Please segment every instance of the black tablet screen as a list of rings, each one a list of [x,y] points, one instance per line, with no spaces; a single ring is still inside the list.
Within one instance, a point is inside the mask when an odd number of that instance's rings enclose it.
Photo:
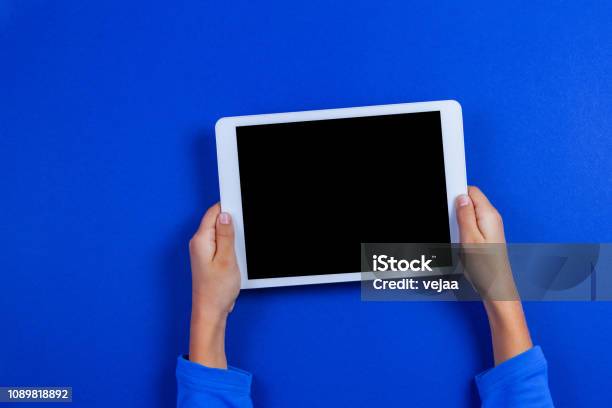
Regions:
[[[450,239],[440,112],[426,112],[237,127],[237,140],[244,223],[248,275],[251,279],[356,272],[360,271],[360,242],[449,243]]]

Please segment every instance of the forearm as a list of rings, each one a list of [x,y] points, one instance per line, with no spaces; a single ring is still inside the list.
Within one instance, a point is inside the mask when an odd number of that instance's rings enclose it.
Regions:
[[[228,366],[224,348],[226,323],[228,312],[215,312],[216,308],[204,305],[194,296],[191,320],[190,336],[189,359],[181,355],[178,360],[176,372],[178,388],[177,407],[182,408],[211,407],[252,408],[253,404],[250,395],[252,374],[234,367]]]
[[[533,346],[520,301],[494,301],[490,300],[484,302],[485,307],[488,316],[491,332],[494,353],[495,365],[497,365],[528,350]]]
[[[225,352],[225,334],[227,313],[215,312],[200,306],[194,303],[192,310],[190,332],[189,360],[212,368],[220,368],[227,369],[227,362]]]

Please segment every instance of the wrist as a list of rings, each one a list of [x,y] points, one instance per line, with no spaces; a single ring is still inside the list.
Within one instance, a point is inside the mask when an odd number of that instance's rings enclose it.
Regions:
[[[192,315],[199,319],[203,319],[211,323],[220,323],[226,320],[231,310],[231,305],[226,305],[226,302],[219,301],[218,296],[210,296],[210,293],[194,291],[192,293]]]
[[[214,307],[210,305],[194,302],[192,305],[192,316],[191,314],[192,324],[195,323],[212,328],[225,328],[226,323],[229,312],[217,307]]]

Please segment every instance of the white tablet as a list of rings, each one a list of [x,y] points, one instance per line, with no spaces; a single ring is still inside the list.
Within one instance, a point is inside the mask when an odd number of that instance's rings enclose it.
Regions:
[[[454,209],[454,199],[467,191],[461,107],[456,101],[425,102],[221,118],[215,125],[222,210],[232,214],[236,232],[236,251],[244,288],[253,288],[360,280],[360,244],[365,242],[438,243],[460,242]]]

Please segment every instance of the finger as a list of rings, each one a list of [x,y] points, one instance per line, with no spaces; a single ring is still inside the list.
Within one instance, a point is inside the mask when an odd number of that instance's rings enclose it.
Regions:
[[[230,261],[235,259],[234,240],[234,228],[231,216],[228,213],[222,212],[217,216],[216,229],[216,249],[215,258],[224,261]]]
[[[468,186],[468,193],[474,204],[475,208],[490,209],[495,209],[488,199],[484,194],[478,187],[474,186]]]
[[[478,227],[473,203],[468,195],[460,195],[456,200],[456,210],[457,218],[460,234],[460,239],[462,243],[473,243],[482,241],[482,236]]]
[[[210,207],[205,214],[201,221],[198,232],[202,230],[206,230],[215,229],[216,220],[218,216],[221,211],[220,203],[217,203]]]
[[[192,249],[198,250],[206,258],[212,259],[216,250],[216,220],[221,210],[219,202],[208,209],[202,219],[198,229],[190,242]]]
[[[492,243],[501,242],[505,242],[502,219],[499,213],[480,189],[471,185],[468,190],[469,194],[474,206],[478,227],[486,241]]]

